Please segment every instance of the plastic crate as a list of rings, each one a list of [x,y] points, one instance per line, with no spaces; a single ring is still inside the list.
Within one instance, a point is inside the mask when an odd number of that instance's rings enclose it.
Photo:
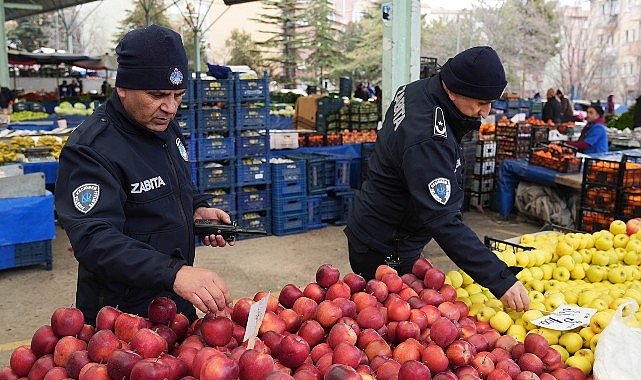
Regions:
[[[329,195],[321,200],[321,220],[337,225],[341,225],[346,224],[353,205],[354,195],[354,191],[344,192]]]
[[[235,97],[236,101],[241,102],[246,101],[267,100],[269,96],[269,84],[267,71],[265,72],[262,78],[242,79],[236,74],[234,82],[235,88]]]
[[[327,190],[332,190],[337,191],[348,190],[350,187],[350,178],[351,156],[335,154],[318,154],[325,157],[325,167],[324,171],[325,175],[325,185]]]
[[[186,134],[191,134],[195,133],[196,129],[196,125],[195,110],[192,108],[188,108],[184,109],[179,109],[174,119],[178,123],[181,133]]]
[[[486,175],[493,174],[495,170],[495,158],[490,158],[488,159],[477,159],[474,166],[473,175]]]
[[[473,206],[478,206],[484,208],[486,208],[490,206],[491,198],[491,192],[470,192],[470,205]]]
[[[196,81],[196,90],[197,102],[230,102],[234,101],[234,79],[218,79],[210,80],[200,79]]]
[[[262,130],[260,131],[243,131],[236,139],[236,151],[238,157],[256,156],[260,156],[264,157],[269,155],[270,147],[268,130]]]
[[[44,264],[47,270],[52,270],[52,257],[51,240],[43,240],[41,241],[31,242],[0,246],[0,269],[4,269],[16,267],[40,264]]]
[[[583,184],[581,192],[581,207],[603,210],[608,212],[616,209],[618,192],[616,187],[588,184]]]
[[[181,105],[184,105],[185,107],[189,107],[197,103],[197,100],[195,94],[195,81],[193,80],[188,80],[187,85],[186,91],[181,100]]]
[[[308,217],[307,226],[308,229],[316,229],[324,227],[328,225],[322,221],[322,200],[328,196],[325,194],[320,195],[311,195],[307,197],[307,213]]]
[[[307,223],[307,213],[303,212],[295,215],[288,215],[278,216],[274,214],[272,218],[272,231],[274,235],[286,235],[304,232],[308,230]]]
[[[204,105],[196,110],[197,118],[197,129],[199,133],[218,132],[226,133],[234,130],[235,108],[232,106],[217,107]]]
[[[268,128],[275,130],[290,130],[294,128],[293,123],[293,118],[291,117],[272,115],[270,114],[268,121]]]
[[[596,232],[602,230],[609,230],[610,223],[616,219],[615,214],[608,212],[603,212],[592,210],[581,209],[579,213],[578,224],[580,229],[585,232],[591,233]]]
[[[473,176],[469,182],[469,187],[466,188],[473,192],[481,193],[482,192],[491,192],[494,188],[494,175],[487,175],[485,176]]]
[[[272,212],[275,217],[280,217],[290,215],[298,215],[303,213],[307,214],[307,196],[300,196],[296,197],[284,198],[280,199],[274,198],[272,201]]]
[[[228,213],[235,212],[236,210],[236,193],[230,190],[232,188],[223,188],[212,190],[206,191],[204,193],[212,197],[208,201],[211,206],[217,208],[221,209]]]
[[[305,181],[306,179],[306,165],[305,161],[301,160],[296,161],[292,160],[291,162],[275,163],[271,163],[271,176],[272,182],[283,181],[296,181],[300,180]]]
[[[535,153],[540,149],[534,149],[530,152],[528,160],[530,164],[547,168],[558,172],[567,173],[578,173],[581,169],[581,158],[568,156],[561,159],[557,158],[543,156]]]
[[[237,175],[236,177],[238,185],[253,184],[262,184],[271,181],[270,168],[270,163],[259,159],[244,159],[237,161]]]
[[[484,159],[494,157],[496,154],[496,150],[497,144],[496,140],[492,139],[486,139],[484,140],[478,140],[476,146],[475,157]]]
[[[235,107],[236,113],[235,125],[237,130],[256,129],[266,129],[269,116],[269,105],[260,105],[256,103],[248,103],[246,104],[240,104],[239,106]]]
[[[514,243],[503,240],[497,239],[489,236],[485,236],[484,240],[484,244],[485,244],[487,248],[493,251],[497,250],[501,251],[506,250],[510,250],[513,252],[518,252],[522,251],[533,250],[533,247],[524,246]]]
[[[190,161],[207,161],[229,159],[234,157],[234,139],[229,137],[201,137],[196,138],[198,139],[193,139],[187,140],[187,145]]]
[[[209,189],[225,187],[232,187],[234,183],[234,172],[229,160],[221,161],[198,163],[197,170],[198,188],[202,191]]]
[[[584,158],[583,175],[583,184],[587,183],[619,186],[625,188],[641,186],[641,157],[623,155],[621,161],[611,161],[588,158]]]
[[[238,211],[242,213],[250,211],[257,211],[270,209],[272,200],[270,186],[266,184],[261,185],[243,186],[237,189],[237,205]]]
[[[508,104],[507,100],[495,100],[492,104],[492,108],[497,109],[503,110],[504,111],[508,109]]]
[[[282,198],[286,198],[297,197],[306,195],[307,191],[306,178],[298,179],[288,180],[284,179],[276,180],[272,180],[272,198],[277,199]]]
[[[641,217],[641,189],[630,189],[629,191],[625,191],[621,194],[620,199],[620,212],[621,216],[624,220],[632,218]]]
[[[305,161],[306,163],[307,187],[307,194],[312,195],[326,192],[327,187],[325,169],[326,169],[325,162],[326,158],[324,156],[316,154],[298,153],[285,155],[291,159]]]
[[[269,235],[271,232],[271,215],[269,210],[264,210],[260,211],[252,211],[244,213],[238,212],[237,222],[239,227],[247,229],[262,230],[266,231]],[[264,236],[262,235],[246,235],[240,234],[238,236],[239,240],[254,237]]]

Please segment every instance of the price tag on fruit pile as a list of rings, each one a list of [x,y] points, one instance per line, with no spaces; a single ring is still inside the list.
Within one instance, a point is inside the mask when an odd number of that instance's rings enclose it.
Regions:
[[[249,340],[248,344],[248,348],[253,348],[254,341],[257,336],[265,314],[269,298],[270,298],[270,293],[251,305],[248,317],[245,333],[243,338],[243,342]]]
[[[583,326],[589,325],[591,317],[597,312],[597,309],[591,308],[587,308],[569,305],[561,305],[553,312],[544,312],[544,316],[540,318],[530,321],[537,326],[563,331],[570,330]]]

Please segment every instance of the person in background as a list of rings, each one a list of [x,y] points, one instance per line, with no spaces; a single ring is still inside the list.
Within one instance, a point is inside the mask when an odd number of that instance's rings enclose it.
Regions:
[[[58,87],[59,98],[60,97],[65,97],[70,96],[69,86],[66,80],[63,80],[61,84]]]
[[[614,115],[615,111],[615,107],[614,100],[613,101],[614,96],[615,95],[611,94],[607,97],[607,106],[605,112],[605,114],[610,115]]]
[[[556,96],[554,88],[549,88],[546,94],[547,100],[543,108],[542,113],[542,120],[547,123],[547,122],[551,121],[555,124],[561,124],[562,120],[561,113],[561,104],[560,100]]]
[[[635,107],[633,117],[633,125],[636,129],[636,127],[641,127],[641,95],[636,98],[636,100]]]
[[[587,109],[587,113],[586,118],[587,124],[582,130],[579,139],[576,141],[566,141],[565,144],[575,148],[579,151],[585,154],[594,154],[608,152],[608,137],[607,130],[605,126],[606,122],[604,116],[604,111],[599,103],[591,104]]]
[[[561,108],[561,122],[564,123],[574,121],[574,112],[572,104],[569,98],[565,97],[561,90],[558,88],[556,94],[559,100],[560,98]]]
[[[354,93],[354,98],[360,99],[364,101],[368,101],[369,99],[369,93],[368,93],[366,85],[362,82],[358,84]]]
[[[223,279],[215,271],[194,267],[195,243],[193,232],[193,219],[209,219],[227,224],[231,222],[229,215],[219,209],[209,207],[206,195],[199,194],[193,185],[184,139],[174,118],[189,83],[188,61],[180,35],[165,27],[152,25],[128,32],[117,45],[118,64],[115,88],[110,98],[72,132],[60,155],[55,195],[55,209],[72,245],[78,264],[76,306],[83,311],[86,321],[93,324],[99,310],[106,305],[117,307],[124,312],[146,316],[149,303],[156,297],[167,296],[175,301],[179,311],[193,321],[198,318],[194,306],[204,312],[221,310],[232,302],[230,291]],[[202,237],[204,245],[224,247],[227,243],[220,234]]]
[[[410,273],[426,244],[433,239],[454,262],[480,284],[486,287],[509,308],[519,311],[528,309],[529,301],[526,289],[515,277],[516,269],[508,267],[481,242],[475,232],[462,221],[461,208],[463,201],[464,157],[460,142],[465,135],[480,128],[482,119],[490,113],[492,102],[500,97],[507,84],[504,68],[495,50],[488,46],[479,46],[465,50],[446,62],[438,75],[416,81],[398,88],[388,109],[368,164],[367,178],[356,197],[344,232],[348,240],[349,259],[352,270],[368,280],[374,278],[376,269],[384,263],[396,269],[399,275]]]

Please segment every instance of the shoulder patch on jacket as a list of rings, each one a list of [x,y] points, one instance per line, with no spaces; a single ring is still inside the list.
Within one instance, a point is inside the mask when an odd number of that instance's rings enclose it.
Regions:
[[[88,212],[96,205],[99,198],[100,192],[100,188],[98,184],[86,183],[76,188],[72,193],[73,203],[76,209],[81,212],[86,214]]]
[[[429,192],[436,201],[444,205],[446,204],[450,197],[451,191],[451,187],[449,179],[441,177],[434,179],[427,185]]]
[[[434,110],[434,118],[433,133],[433,137],[438,137],[443,139],[447,139],[447,131],[444,113],[441,107],[437,106]]]
[[[175,141],[180,154],[184,161],[188,161],[188,156],[187,151],[184,145],[180,139],[180,138],[177,137]]]

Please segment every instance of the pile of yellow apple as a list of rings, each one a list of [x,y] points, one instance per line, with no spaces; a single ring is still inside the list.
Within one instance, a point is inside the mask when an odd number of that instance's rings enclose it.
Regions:
[[[550,345],[559,351],[566,365],[582,368],[586,374],[591,372],[594,359],[594,353],[600,334],[609,323],[616,309],[621,303],[632,300],[641,305],[641,217],[628,221],[616,220],[611,223],[608,230],[602,230],[592,233],[546,231],[540,233],[521,235],[519,245],[530,249],[520,249],[511,244],[498,244],[492,251],[509,266],[518,266],[524,268],[517,276],[529,292],[530,310],[523,312],[504,310],[502,303],[485,288],[474,282],[470,276],[460,270],[447,272],[447,281],[457,289],[457,297],[470,307],[470,315],[481,321],[489,322],[493,328],[522,342],[528,332],[536,332],[544,336]],[[559,331],[540,327],[530,322],[554,310],[561,305],[575,305],[598,310],[591,318],[589,325],[569,331]],[[641,327],[641,310],[627,323],[634,327]],[[624,317],[631,312],[626,308],[623,312]]]

